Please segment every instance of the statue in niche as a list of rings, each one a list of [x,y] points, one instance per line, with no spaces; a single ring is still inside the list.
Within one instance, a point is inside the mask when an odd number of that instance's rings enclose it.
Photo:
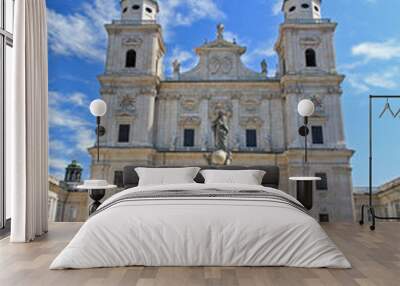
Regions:
[[[181,63],[176,59],[175,59],[172,64],[173,66],[173,72],[174,74],[178,74],[180,73]]]
[[[312,95],[310,99],[314,104],[316,113],[323,113],[324,111],[323,101],[322,100],[320,96],[318,95],[313,95],[313,97]]]
[[[267,63],[265,59],[263,59],[261,63],[261,70],[262,74],[263,74],[267,75],[268,71],[268,67]]]
[[[228,149],[228,137],[229,131],[228,120],[227,115],[222,111],[218,111],[218,116],[213,123],[212,127],[213,129],[215,141],[215,147],[219,150],[227,151]]]
[[[124,95],[126,96],[123,96],[119,104],[119,111],[120,115],[131,115],[135,112],[136,108],[135,106],[136,100],[134,97],[128,95]]]
[[[221,23],[217,25],[217,38],[218,40],[222,40],[224,38],[223,33],[224,33],[224,29],[225,29],[223,24]]]

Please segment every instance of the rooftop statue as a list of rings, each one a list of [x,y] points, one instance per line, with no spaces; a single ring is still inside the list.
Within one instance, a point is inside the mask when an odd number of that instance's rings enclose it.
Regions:
[[[218,40],[222,40],[224,38],[223,33],[224,33],[224,29],[225,29],[223,24],[221,23],[217,25],[217,38]]]
[[[264,58],[261,63],[261,71],[263,74],[267,74],[268,70],[268,66],[266,61]]]

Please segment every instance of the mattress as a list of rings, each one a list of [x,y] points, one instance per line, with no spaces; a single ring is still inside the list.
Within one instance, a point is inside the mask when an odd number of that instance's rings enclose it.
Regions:
[[[123,191],[107,199],[82,227],[72,240],[50,265],[50,269],[87,268],[102,267],[140,266],[282,266],[316,268],[322,267],[337,268],[351,268],[350,263],[327,235],[316,220],[311,217],[300,203],[289,195],[276,189],[252,185],[228,184],[194,184],[151,186],[137,187]]]

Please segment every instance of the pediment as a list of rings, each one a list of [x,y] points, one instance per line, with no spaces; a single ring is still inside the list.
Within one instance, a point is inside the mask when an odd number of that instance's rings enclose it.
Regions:
[[[246,48],[236,44],[237,43],[230,42],[224,39],[218,39],[214,41],[209,43],[206,43],[196,49],[196,54],[200,55],[204,52],[208,52],[217,50],[224,51],[229,51],[233,53],[236,53],[240,55],[244,54],[246,52]]]
[[[246,48],[237,44],[235,41],[231,42],[223,38],[223,28],[221,31],[221,25],[219,25],[217,29],[217,39],[209,43],[205,43],[199,47],[196,48],[196,53],[199,57],[198,64],[193,69],[183,73],[180,73],[179,68],[180,67],[179,62],[175,62],[174,75],[174,80],[187,81],[213,81],[236,80],[261,80],[266,79],[266,74],[262,72],[256,72],[251,70],[245,66],[240,57],[246,52]]]

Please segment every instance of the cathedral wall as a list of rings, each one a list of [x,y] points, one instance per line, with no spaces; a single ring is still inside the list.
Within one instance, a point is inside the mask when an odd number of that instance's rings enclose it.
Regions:
[[[283,106],[278,82],[260,84],[256,82],[247,82],[242,84],[229,82],[211,83],[207,84],[194,82],[171,83],[163,82],[157,97],[157,135],[156,147],[162,150],[177,151],[175,150],[198,151],[213,150],[214,144],[212,125],[217,116],[219,111],[227,112],[230,131],[229,136],[229,148],[234,151],[253,151],[276,152],[285,150],[284,141]],[[189,148],[183,147],[183,135],[184,129],[193,129],[195,133],[195,146]],[[257,146],[252,148],[246,146],[246,129],[256,129]]]

